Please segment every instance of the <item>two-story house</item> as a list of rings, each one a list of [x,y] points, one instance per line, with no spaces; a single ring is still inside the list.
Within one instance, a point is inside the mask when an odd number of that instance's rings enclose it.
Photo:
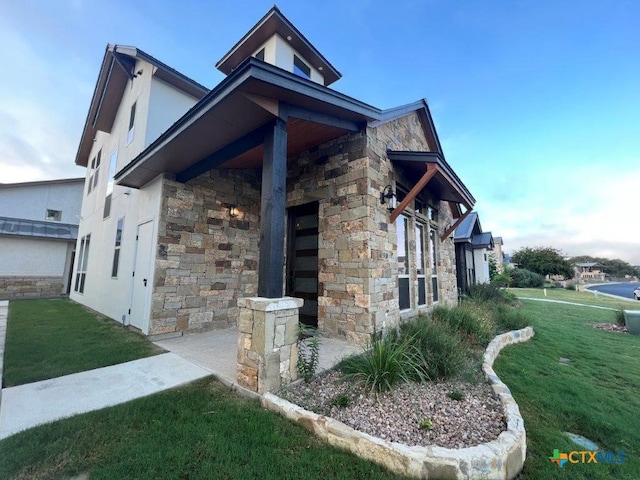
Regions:
[[[476,201],[446,161],[425,100],[384,111],[330,88],[342,75],[275,6],[215,65],[227,76],[210,91],[134,47],[110,46],[106,50],[75,163],[87,167],[74,285],[71,298],[150,335],[175,335],[237,325],[240,297],[280,298],[286,295],[304,299],[299,318],[331,335],[362,344],[372,333],[439,304],[452,304],[457,298],[454,242],[449,238],[465,211],[469,211]]]
[[[466,292],[470,285],[490,283],[489,261],[489,255],[494,251],[494,240],[491,232],[483,232],[477,212],[472,212],[461,221],[454,233],[454,242],[456,246],[457,277],[458,285],[462,292]]]

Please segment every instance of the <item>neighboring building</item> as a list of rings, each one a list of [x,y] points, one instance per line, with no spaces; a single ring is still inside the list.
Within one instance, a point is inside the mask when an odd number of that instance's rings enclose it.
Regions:
[[[491,232],[483,232],[480,223],[477,212],[472,212],[463,219],[454,232],[454,239],[456,254],[456,267],[458,287],[463,291],[467,291],[470,286],[476,284],[490,283],[489,264],[489,255],[494,247],[494,241]]]
[[[489,255],[493,257],[495,260],[497,271],[499,273],[503,273],[505,267],[504,262],[505,264],[505,257],[503,251],[503,245],[504,245],[502,237],[493,237],[494,245],[493,251],[489,251]]]
[[[603,266],[600,264],[592,262],[584,262],[582,263],[576,263],[573,265],[577,281],[586,283],[593,282],[605,282],[605,274],[602,270]]]
[[[8,184],[0,184],[0,299],[28,297],[55,296],[68,293],[70,286],[70,275],[78,229],[83,192],[84,178],[75,178],[47,181],[42,181]]]
[[[71,298],[149,335],[173,335],[238,325],[239,299],[246,297],[278,298],[287,295],[304,299],[299,319],[319,327],[326,334],[362,344],[376,331],[399,324],[400,319],[457,300],[454,242],[449,238],[462,216],[476,201],[446,162],[425,100],[383,111],[327,87],[342,76],[274,6],[216,65],[227,77],[211,92],[135,47],[107,46],[75,163],[88,168],[78,243],[79,256]]]

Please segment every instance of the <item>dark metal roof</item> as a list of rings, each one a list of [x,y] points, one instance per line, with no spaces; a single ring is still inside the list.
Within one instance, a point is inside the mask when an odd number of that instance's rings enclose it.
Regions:
[[[492,248],[493,244],[493,240],[491,232],[484,232],[482,233],[473,235],[471,243],[473,247],[478,248]]]
[[[65,224],[54,222],[50,222],[11,218],[5,217],[0,217],[0,235],[7,235],[32,237],[67,240],[76,240],[78,233],[78,225]]]
[[[425,172],[423,165],[431,163],[436,164],[439,170],[433,181],[428,184],[429,188],[436,191],[441,200],[464,204],[469,210],[475,203],[475,199],[464,184],[439,152],[392,151],[388,150],[387,155],[390,160],[401,165],[406,168],[411,170],[414,175],[420,175],[416,178],[420,178]]]
[[[472,241],[474,234],[480,234],[482,231],[480,226],[479,219],[477,212],[472,212],[459,224],[454,233],[454,242],[458,243],[461,242],[468,242]]]
[[[263,44],[276,33],[286,41],[316,69],[324,76],[324,85],[327,86],[341,78],[341,74],[274,5],[256,25],[235,44],[216,64],[216,68],[228,75],[254,53],[258,47]]]
[[[275,66],[249,57],[133,160],[115,175],[118,184],[139,188],[160,174],[165,172],[177,174],[240,138],[263,127],[279,115],[278,106],[284,104],[303,107],[330,117],[364,125],[381,116],[381,110]],[[347,132],[335,129],[334,138]]]

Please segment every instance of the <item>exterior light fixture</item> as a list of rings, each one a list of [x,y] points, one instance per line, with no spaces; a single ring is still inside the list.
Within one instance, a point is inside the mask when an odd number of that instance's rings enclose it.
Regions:
[[[239,214],[238,208],[237,205],[234,204],[230,206],[229,212],[229,216],[232,218],[236,218]]]
[[[383,190],[380,195],[380,201],[383,205],[387,204],[387,210],[391,211],[395,210],[396,206],[396,195],[393,190],[391,185],[387,185]]]

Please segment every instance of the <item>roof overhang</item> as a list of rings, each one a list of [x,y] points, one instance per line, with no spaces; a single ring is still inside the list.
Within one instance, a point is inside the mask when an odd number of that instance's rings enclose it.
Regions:
[[[475,200],[467,188],[439,152],[388,151],[387,155],[390,160],[397,165],[403,168],[410,178],[420,179],[425,173],[425,170],[430,164],[433,168],[435,173],[428,183],[428,189],[432,192],[441,200],[464,205],[469,210],[474,206]]]
[[[293,48],[323,74],[325,87],[341,78],[341,74],[331,64],[282,13],[275,5],[267,13],[252,29],[233,46],[231,50],[216,63],[216,68],[228,75],[241,64],[245,59],[249,57],[264,43],[275,34],[287,40]]]
[[[183,182],[214,167],[245,168],[262,166],[262,131],[279,118],[288,120],[287,151],[290,156],[363,127],[370,121],[380,119],[381,110],[286,71],[252,58],[247,58],[243,63],[115,176],[117,184],[139,188],[163,172],[173,174]]]
[[[20,219],[4,217],[0,217],[0,235],[6,236],[25,237],[40,238],[44,239],[72,241],[77,239],[78,231],[78,225],[66,224],[55,222],[39,221],[27,219]]]
[[[134,47],[113,45],[108,45],[106,49],[83,130],[75,161],[76,165],[87,167],[95,135],[99,131],[110,133],[127,83],[136,77],[135,66],[138,59],[146,61],[155,67],[151,75],[164,81],[197,99],[201,98],[207,93],[208,89],[144,52]]]

